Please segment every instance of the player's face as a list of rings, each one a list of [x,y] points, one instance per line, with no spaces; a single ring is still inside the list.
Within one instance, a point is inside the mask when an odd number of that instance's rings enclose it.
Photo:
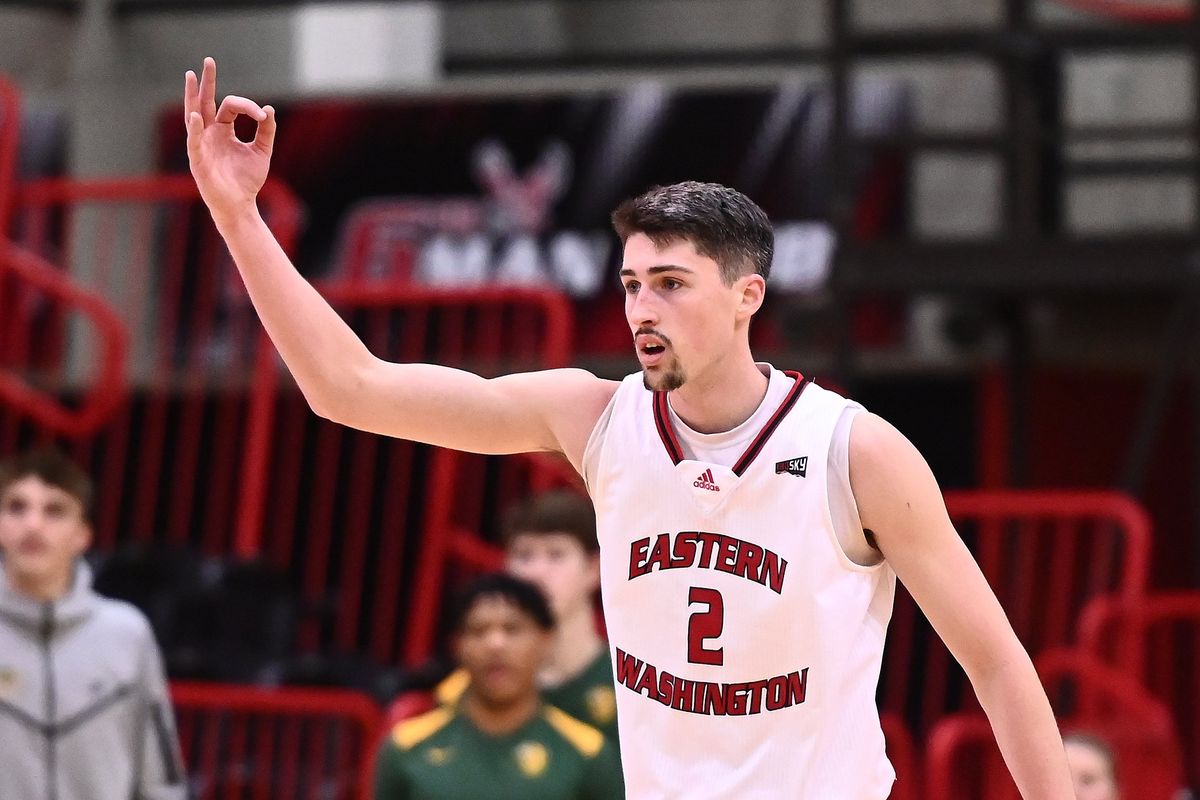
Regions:
[[[458,660],[470,677],[472,693],[483,702],[493,706],[504,706],[521,700],[537,692],[537,673],[547,654],[550,634],[538,626],[529,614],[505,598],[484,596],[475,602],[465,618],[456,643]]]
[[[510,541],[506,553],[506,567],[511,574],[534,583],[539,586],[549,601],[556,618],[560,621],[582,611],[591,611],[594,594],[599,584],[599,566],[597,556],[587,551],[575,537],[566,533],[537,533],[515,534]]]
[[[1065,745],[1067,757],[1073,780],[1076,800],[1118,800],[1118,794],[1111,768],[1105,755],[1094,747],[1083,742],[1069,741]]]
[[[0,546],[5,558],[5,567],[11,578],[24,585],[38,585],[69,576],[77,556],[85,550],[91,537],[79,501],[63,489],[46,483],[36,476],[28,476],[13,482],[0,495]]]
[[[679,240],[660,248],[645,234],[634,234],[626,241],[620,274],[625,293],[625,311],[647,387],[654,390],[671,391],[702,374],[717,361],[733,352],[737,319],[744,290],[745,279],[738,279],[732,287],[725,284],[715,261],[698,253],[691,241]]]

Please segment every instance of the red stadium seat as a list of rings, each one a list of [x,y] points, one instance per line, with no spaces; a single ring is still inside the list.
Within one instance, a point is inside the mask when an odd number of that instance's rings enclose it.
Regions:
[[[1124,495],[1107,492],[1037,491],[958,491],[945,494],[950,515],[1005,609],[1021,641],[1033,655],[1047,648],[1073,644],[1077,615],[1090,598],[1113,592],[1124,597],[1140,597],[1146,588],[1151,526],[1141,506]],[[945,714],[978,708],[968,681],[907,592],[899,588],[888,638],[879,692],[881,709],[901,714],[919,735]]]
[[[1064,734],[1079,730],[1096,736],[1112,745],[1124,796],[1147,800],[1171,800],[1182,785],[1178,745],[1172,731],[1168,711],[1129,676],[1099,663],[1081,651],[1061,649],[1048,652],[1038,662],[1039,673],[1047,689]],[[929,800],[1019,800],[1020,796],[999,753],[987,718],[973,711],[943,718],[931,731],[927,745],[926,776]]]
[[[886,743],[887,755],[895,770],[897,778],[890,796],[891,800],[917,800],[923,796],[921,792],[922,784],[921,767],[912,737],[902,719],[895,714],[883,713],[880,719]]]
[[[1130,673],[1170,709],[1178,709],[1174,721],[1183,742],[1189,783],[1200,786],[1200,680],[1196,679],[1200,671],[1200,592],[1150,594],[1141,598],[1101,597],[1089,603],[1081,618],[1081,646],[1094,657]]]

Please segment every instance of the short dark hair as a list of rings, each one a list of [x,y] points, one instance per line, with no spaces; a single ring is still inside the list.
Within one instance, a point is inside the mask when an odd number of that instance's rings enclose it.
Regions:
[[[76,499],[81,505],[85,516],[89,514],[92,506],[94,488],[91,478],[81,467],[55,448],[45,447],[24,452],[0,462],[0,496],[13,484],[28,477],[36,477],[47,484],[61,489]]]
[[[517,535],[560,533],[568,534],[579,543],[586,553],[595,553],[599,550],[594,509],[589,499],[577,492],[563,489],[541,493],[516,504],[507,510],[502,520],[501,537],[507,547]]]
[[[689,181],[666,186],[657,186],[637,197],[626,200],[612,213],[612,224],[623,245],[635,233],[645,234],[659,248],[681,240],[690,241],[699,253],[717,262],[724,282],[729,285],[750,269],[768,279],[773,256],[774,236],[770,221],[762,209],[742,193],[720,184]]]
[[[467,617],[478,602],[485,598],[502,598],[516,606],[530,617],[541,628],[546,631],[553,630],[555,623],[548,601],[539,587],[532,583],[505,573],[488,573],[477,578],[466,585],[456,595],[451,618],[451,629],[456,633],[461,631]]]

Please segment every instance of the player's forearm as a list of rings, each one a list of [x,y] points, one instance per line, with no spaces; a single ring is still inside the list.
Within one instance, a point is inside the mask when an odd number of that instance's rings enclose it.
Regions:
[[[1062,742],[1053,713],[1033,666],[1025,652],[1019,649],[1007,659],[999,659],[978,674],[971,676],[976,693],[988,717],[1005,762],[1025,800],[1072,800],[1074,793]]]
[[[372,356],[358,337],[308,281],[297,272],[256,209],[252,208],[230,218],[214,218],[240,272],[252,302],[269,335],[309,403],[319,413],[336,402],[338,392],[353,384],[351,377],[358,367],[369,362]]]

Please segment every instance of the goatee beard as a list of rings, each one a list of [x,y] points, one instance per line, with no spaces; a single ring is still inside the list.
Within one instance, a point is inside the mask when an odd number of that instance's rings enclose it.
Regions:
[[[669,392],[677,389],[684,385],[686,378],[682,370],[677,366],[673,366],[665,371],[657,381],[652,384],[648,370],[643,369],[643,382],[646,389],[652,391],[664,391]]]

